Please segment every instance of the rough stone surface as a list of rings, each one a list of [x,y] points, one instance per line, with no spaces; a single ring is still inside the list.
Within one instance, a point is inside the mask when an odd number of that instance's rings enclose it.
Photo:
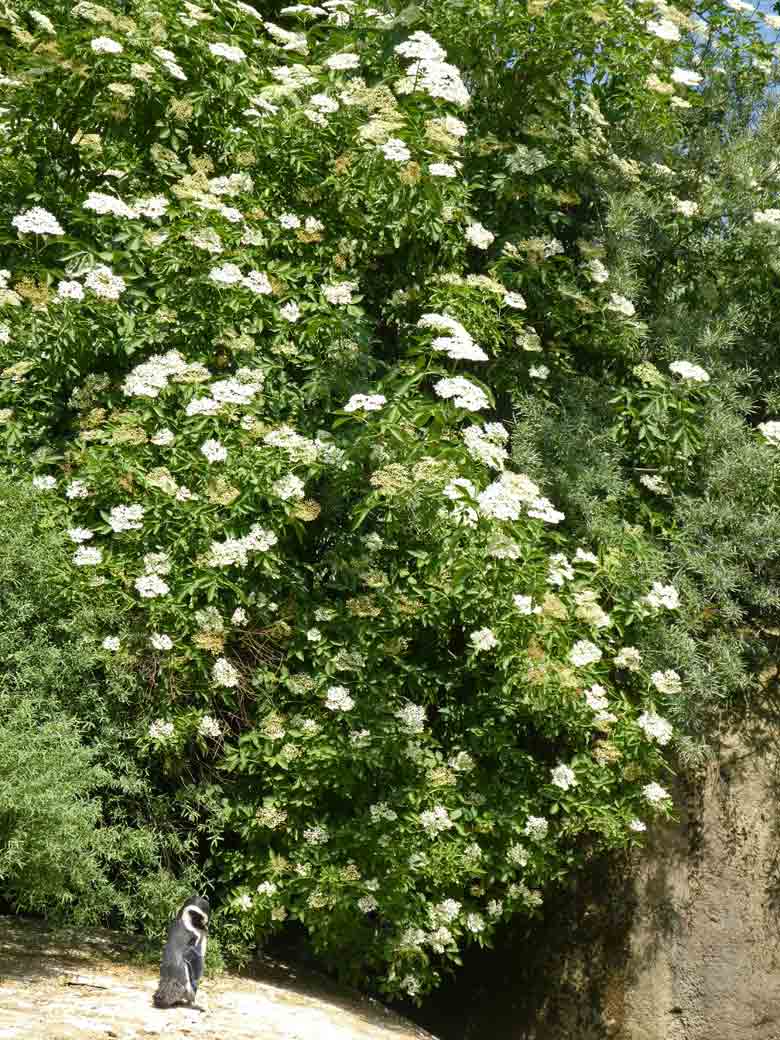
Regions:
[[[322,980],[275,962],[261,962],[251,975],[222,975],[204,980],[198,999],[203,1011],[182,1008],[158,1010],[150,1002],[158,979],[153,969],[133,964],[133,943],[111,932],[97,931],[50,930],[36,922],[0,917],[0,1040],[145,1040],[150,1037],[165,1040],[362,1040],[435,1040],[428,1033],[396,1016],[377,1003],[360,998]]]
[[[723,736],[717,756],[694,777],[680,778],[673,784],[678,822],[653,829],[646,848],[626,863],[596,864],[574,889],[552,899],[538,924],[508,932],[489,955],[470,959],[456,984],[423,1013],[423,1022],[450,1040],[710,1040],[780,1040],[780,842],[778,838],[778,764],[780,753],[775,712],[771,722],[748,720],[737,733]]]

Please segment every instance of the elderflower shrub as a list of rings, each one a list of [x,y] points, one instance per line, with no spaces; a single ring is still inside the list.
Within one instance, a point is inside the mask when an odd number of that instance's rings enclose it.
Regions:
[[[661,552],[643,551],[636,573],[628,567],[624,521],[588,527],[581,499],[602,475],[594,466],[573,488],[561,460],[531,452],[521,466],[517,438],[524,416],[584,405],[586,380],[612,387],[597,416],[620,452],[676,490],[697,467],[717,378],[702,344],[687,342],[638,374],[653,306],[622,236],[616,190],[635,192],[624,211],[651,213],[662,247],[670,234],[705,235],[708,203],[685,194],[695,220],[675,210],[661,172],[637,200],[645,170],[610,131],[610,103],[584,88],[561,93],[545,134],[516,90],[471,103],[522,52],[567,83],[595,82],[589,60],[609,70],[617,38],[630,76],[619,112],[649,136],[674,140],[680,118],[668,97],[692,105],[693,26],[680,19],[681,44],[622,5],[593,19],[580,2],[507,6],[505,61],[486,51],[484,19],[455,4],[433,3],[422,29],[357,5],[348,17],[262,28],[247,6],[202,17],[163,0],[154,9],[130,2],[120,14],[81,3],[66,15],[44,3],[57,34],[54,45],[14,51],[2,174],[13,188],[2,200],[9,269],[1,271],[0,432],[7,462],[27,482],[71,553],[61,586],[73,602],[107,594],[123,620],[122,631],[94,631],[109,668],[131,667],[149,694],[133,725],[140,763],[200,819],[205,809],[191,776],[207,778],[209,824],[194,822],[192,835],[211,838],[226,931],[250,942],[299,921],[322,956],[365,985],[416,998],[434,987],[468,944],[489,944],[503,919],[534,913],[549,882],[577,867],[589,849],[629,846],[652,815],[668,813],[661,750],[674,740],[664,701],[685,690],[684,644],[643,652],[643,640],[688,600],[671,585]],[[575,21],[577,45],[549,43],[534,57],[535,16]],[[679,673],[680,687],[652,677]],[[652,74],[667,93],[645,86]]]

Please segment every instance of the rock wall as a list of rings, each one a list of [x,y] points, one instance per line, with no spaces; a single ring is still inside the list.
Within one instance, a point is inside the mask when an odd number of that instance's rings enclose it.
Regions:
[[[678,822],[654,829],[646,848],[626,862],[599,863],[572,889],[551,902],[538,926],[506,933],[497,951],[469,960],[458,980],[422,1019],[450,1040],[702,1040],[780,1040],[780,842],[778,838],[778,770],[780,735],[777,725],[753,722],[722,738],[717,756],[695,776],[673,783]]]

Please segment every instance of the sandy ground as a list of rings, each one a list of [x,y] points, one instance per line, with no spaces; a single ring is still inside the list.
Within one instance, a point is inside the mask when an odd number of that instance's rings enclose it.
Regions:
[[[150,1003],[158,979],[153,969],[132,963],[133,942],[109,931],[51,930],[41,923],[0,916],[0,1040],[139,1040],[151,1037],[203,1040],[435,1040],[422,1030],[392,1014],[376,1002],[363,999],[286,965],[262,960],[249,975],[225,974],[204,980],[197,998],[204,1011],[183,1008],[157,1010]]]

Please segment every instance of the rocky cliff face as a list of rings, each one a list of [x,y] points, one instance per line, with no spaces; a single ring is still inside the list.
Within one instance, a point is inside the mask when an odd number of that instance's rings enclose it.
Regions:
[[[540,925],[506,935],[500,949],[469,963],[457,984],[429,1014],[426,1022],[453,1040],[673,1040],[778,1040],[780,1033],[780,857],[777,769],[780,735],[776,726],[748,725],[722,739],[717,757],[696,776],[673,784],[679,822],[651,832],[646,849],[626,863],[599,864],[572,891],[551,902]]]

